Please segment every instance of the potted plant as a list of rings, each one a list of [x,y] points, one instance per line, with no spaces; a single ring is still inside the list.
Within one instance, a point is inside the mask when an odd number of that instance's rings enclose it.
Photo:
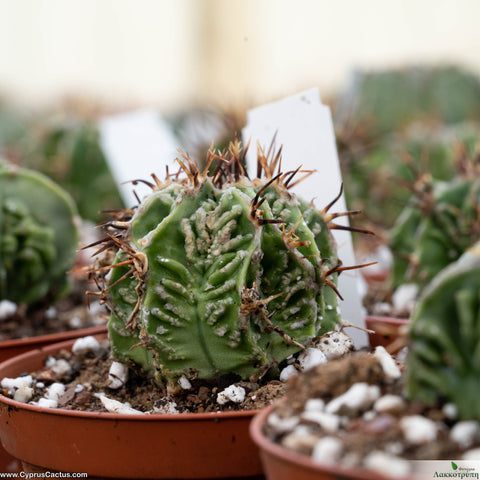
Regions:
[[[424,290],[412,317],[409,335],[409,351],[406,363],[394,359],[380,346],[374,354],[360,353],[301,374],[292,383],[284,399],[259,415],[251,426],[252,437],[260,447],[268,480],[279,480],[295,466],[297,478],[335,478],[339,475],[351,479],[399,477],[408,478],[416,472],[411,460],[477,460],[480,456],[480,412],[478,406],[478,379],[479,371],[478,352],[479,330],[480,246],[479,242],[439,273]]]
[[[249,422],[255,411],[217,413],[223,403],[227,409],[235,408],[235,396],[258,397],[262,382],[279,378],[280,369],[295,369],[295,362],[327,359],[321,348],[336,352],[349,350],[353,344],[343,332],[334,332],[337,341],[324,336],[339,324],[336,278],[344,269],[357,268],[341,266],[330,231],[338,214],[329,213],[334,201],[321,211],[295,197],[288,189],[299,170],[283,173],[279,171],[279,155],[269,160],[259,153],[257,178],[249,179],[244,169],[244,154],[236,140],[222,157],[211,149],[202,172],[186,155],[178,160],[181,167],[177,174],[168,173],[164,182],[152,175],[151,192],[135,209],[113,212],[114,218],[105,224],[107,231],[104,238],[95,243],[97,263],[92,269],[100,289],[99,295],[112,311],[108,325],[110,350],[115,360],[114,372],[106,369],[115,380],[120,379],[120,392],[127,393],[130,382],[147,381],[149,395],[160,395],[162,407],[174,400],[178,409],[183,397],[201,398],[190,389],[197,386],[209,400],[216,402],[213,413],[192,414],[195,420],[189,425],[191,457],[198,459],[200,433],[195,434],[195,426],[205,420],[212,431],[233,416],[241,424],[228,438],[220,434],[222,446],[208,446],[210,458],[227,457],[227,465],[205,471],[196,465],[198,473],[186,472],[187,464],[172,466],[173,446],[180,439],[168,433],[171,424],[185,422],[189,414],[167,415],[155,413],[134,416],[138,428],[145,428],[145,434],[129,434],[128,445],[116,445],[117,452],[130,451],[129,455],[115,455],[117,471],[108,476],[131,477],[133,467],[137,476],[151,478],[201,476],[210,478],[261,474],[255,447],[250,443],[247,455],[235,451],[236,442],[245,444]],[[50,424],[60,418],[87,416],[99,428],[103,417],[118,428],[127,428],[126,417],[115,413],[87,413],[45,408],[1,397],[6,407],[1,411],[2,441],[9,451],[24,461],[52,469],[73,469],[75,464],[58,463],[51,455],[44,458],[33,453],[33,447],[21,447],[15,433],[13,413]],[[0,377],[38,369],[46,356],[56,355],[53,348],[9,361],[0,368]],[[41,432],[32,442],[49,444],[57,459],[77,445],[77,467],[85,463],[92,452],[87,442],[81,444],[60,434],[61,445],[53,448],[52,441]],[[148,442],[150,453],[163,434],[171,443],[168,452],[147,464],[134,462],[136,447]],[[127,441],[125,436],[97,433],[103,442],[102,451],[110,443]],[[88,473],[97,477],[108,474],[99,461]],[[92,395],[96,407],[115,409],[109,401]],[[74,398],[78,380],[70,378],[66,389]],[[135,409],[142,409],[136,394],[129,397]],[[33,395],[42,394],[37,381],[32,381]],[[129,371],[129,382],[124,381],[124,371]],[[277,392],[281,390],[281,383],[275,380]],[[104,360],[113,365],[111,355]]]
[[[0,361],[35,348],[70,338],[105,331],[104,321],[95,312],[88,313],[83,293],[85,282],[67,280],[66,272],[75,262],[79,236],[79,220],[74,202],[61,187],[39,172],[15,166],[0,159]],[[0,454],[0,469],[7,471],[11,458],[2,450]]]

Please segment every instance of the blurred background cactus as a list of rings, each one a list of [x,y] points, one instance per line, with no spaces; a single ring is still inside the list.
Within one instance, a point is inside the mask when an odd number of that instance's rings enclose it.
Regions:
[[[215,378],[228,373],[234,373],[245,379],[252,375],[260,375],[313,342],[321,334],[332,329],[339,320],[335,285],[338,273],[348,268],[340,266],[330,229],[336,216],[328,211],[334,202],[321,211],[295,197],[287,190],[297,172],[277,172],[279,157],[271,162],[259,155],[258,176],[263,172],[265,178],[249,180],[245,173],[242,154],[238,143],[231,143],[226,158],[218,158],[211,150],[203,172],[187,157],[180,159],[180,175],[169,175],[163,183],[153,176],[152,192],[135,210],[117,212],[114,220],[106,225],[113,231],[106,236],[99,251],[117,250],[115,262],[97,269],[101,284],[105,271],[114,270],[102,293],[112,311],[109,328],[112,351],[121,361],[132,360],[148,372],[166,381],[171,387],[182,374],[203,378]]]
[[[477,242],[472,248],[468,250],[457,260],[438,273],[425,289],[411,320],[409,353],[408,358],[408,391],[411,398],[431,403],[441,400],[454,403],[458,410],[458,418],[480,420],[480,404],[478,400],[480,368],[480,243]]]
[[[465,149],[459,146],[456,161],[457,174],[448,181],[433,178],[430,172],[421,173],[411,187],[413,194],[408,204],[398,218],[390,233],[390,244],[393,255],[393,287],[395,288],[405,283],[415,283],[421,288],[428,283],[445,267],[456,260],[480,238],[480,167],[478,155],[472,159]]]
[[[409,193],[402,185],[402,181],[412,181],[411,164],[417,170],[430,171],[433,177],[440,180],[448,180],[455,173],[455,156],[456,144],[461,143],[473,155],[480,135],[480,81],[478,77],[458,67],[411,67],[373,72],[359,72],[353,77],[350,87],[338,95],[334,105],[334,115],[338,149],[346,188],[347,202],[351,208],[362,210],[369,221],[380,229],[389,230],[409,199]]]
[[[0,299],[6,299],[18,303],[30,305],[40,301],[48,303],[62,295],[67,287],[66,272],[74,263],[79,236],[78,235],[79,219],[74,201],[60,186],[44,175],[34,171],[16,166],[0,160]]]

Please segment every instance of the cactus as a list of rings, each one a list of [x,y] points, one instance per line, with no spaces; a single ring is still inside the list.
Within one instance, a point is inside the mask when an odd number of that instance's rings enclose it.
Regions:
[[[339,227],[331,222],[339,215],[328,213],[334,202],[321,211],[295,197],[288,189],[298,171],[275,174],[277,163],[259,155],[258,178],[250,180],[244,170],[240,145],[236,142],[230,145],[227,157],[219,160],[216,168],[211,168],[216,156],[211,149],[203,172],[186,156],[179,160],[184,177],[169,174],[163,182],[153,175],[152,192],[135,210],[117,212],[108,227],[118,232],[105,236],[98,251],[118,250],[114,262],[95,269],[103,296],[112,313],[108,324],[112,353],[121,361],[132,361],[172,389],[181,375],[207,379],[233,372],[244,379],[262,374],[334,327],[338,322],[336,278],[340,272],[351,267],[341,267],[330,229]],[[109,282],[102,285],[104,271],[111,271]],[[262,170],[266,178],[260,179]]]
[[[65,191],[43,174],[0,161],[0,298],[30,305],[47,297],[52,300],[61,294],[66,286],[66,272],[73,264],[78,241],[77,217],[75,203]]]
[[[421,176],[413,187],[414,193],[410,203],[398,218],[390,233],[390,244],[394,255],[393,274],[393,286],[396,287],[407,282],[417,283],[421,288],[428,283],[445,267],[456,260],[476,241],[480,238],[480,182],[478,162],[468,162],[465,157],[460,157],[459,174],[447,182],[433,179],[427,174]]]
[[[458,259],[440,272],[424,291],[415,310],[411,321],[410,342],[408,361],[408,390],[411,398],[430,403],[440,398],[456,405],[458,410],[459,418],[480,420],[480,405],[478,401],[480,368],[480,241]]]
[[[73,197],[82,218],[97,222],[101,220],[102,216],[99,211],[122,207],[123,203],[108,166],[100,144],[98,129],[93,121],[84,120],[80,118],[73,117],[49,122],[43,120],[38,122],[29,138],[25,139],[22,145],[22,163],[25,167],[40,171],[59,184]]]

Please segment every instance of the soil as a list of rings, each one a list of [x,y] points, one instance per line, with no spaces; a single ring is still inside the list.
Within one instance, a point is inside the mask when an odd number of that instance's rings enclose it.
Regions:
[[[460,459],[465,452],[480,447],[480,428],[477,424],[477,433],[463,445],[449,435],[457,422],[452,409],[440,403],[430,405],[408,400],[405,394],[405,375],[404,362],[397,358],[397,366],[403,374],[395,380],[387,376],[377,358],[370,353],[356,352],[344,358],[320,365],[291,379],[287,393],[283,400],[277,403],[263,431],[271,440],[299,453],[307,455],[314,455],[314,449],[321,438],[330,437],[340,440],[341,449],[338,458],[330,460],[343,462],[345,465],[366,467],[364,460],[373,452],[382,452],[392,468],[392,459],[418,460],[447,459]],[[390,409],[376,410],[373,401],[359,408],[352,408],[344,404],[336,414],[340,418],[339,427],[330,429],[315,420],[315,415],[307,414],[307,410],[315,409],[310,402],[305,409],[308,400],[315,399],[324,401],[323,412],[328,412],[328,404],[360,382],[378,386],[380,390],[380,396],[393,395],[401,399],[401,403]],[[433,440],[416,442],[406,437],[403,418],[421,416],[433,421],[437,428],[437,438]]]
[[[98,393],[104,393],[107,397],[145,413],[162,413],[174,401],[177,413],[200,412],[210,412],[260,409],[270,404],[286,392],[286,383],[276,380],[259,383],[240,381],[236,378],[226,376],[210,382],[196,380],[192,382],[192,387],[186,390],[181,389],[175,394],[167,394],[164,388],[152,379],[138,374],[137,370],[130,370],[128,380],[121,389],[111,389],[107,387],[110,367],[113,361],[110,355],[108,341],[101,341],[102,350],[96,354],[90,352],[75,355],[66,350],[61,350],[55,358],[67,360],[72,370],[66,373],[59,373],[48,367],[31,374],[35,380],[33,402],[37,401],[44,396],[49,385],[56,382],[65,384],[65,392],[58,400],[58,408],[83,411],[108,412],[98,397]],[[216,402],[217,394],[231,384],[244,388],[246,393],[244,402],[239,403],[229,402],[223,405]]]
[[[0,341],[32,337],[102,325],[106,324],[107,312],[104,307],[93,301],[88,305],[89,300],[85,292],[92,289],[92,285],[85,279],[73,278],[71,286],[71,290],[68,295],[52,305],[47,301],[41,304],[37,304],[34,308],[27,309],[26,305],[19,305],[14,314],[0,320]]]

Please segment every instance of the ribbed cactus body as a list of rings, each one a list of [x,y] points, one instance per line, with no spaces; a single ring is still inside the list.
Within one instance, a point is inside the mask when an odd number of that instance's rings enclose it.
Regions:
[[[408,390],[412,398],[428,402],[433,402],[440,398],[456,404],[460,419],[473,419],[480,420],[480,404],[478,399],[480,385],[480,242],[473,247],[458,260],[441,271],[425,290],[413,315],[411,328],[408,364]]]
[[[284,360],[321,333],[332,329],[339,320],[336,293],[326,283],[335,281],[336,273],[332,272],[337,262],[335,245],[327,224],[321,212],[298,200],[281,185],[275,183],[263,189],[266,182],[242,180],[218,188],[206,175],[197,185],[180,184],[174,181],[155,189],[138,207],[129,223],[127,235],[128,243],[117,254],[115,263],[128,262],[115,268],[110,279],[109,302],[112,313],[109,323],[110,336],[113,354],[122,360],[132,360],[148,372],[171,383],[183,373],[211,379],[227,373],[235,373],[246,378]],[[261,195],[264,199],[257,213],[254,207]],[[132,268],[134,264],[134,274],[119,281]],[[284,223],[269,223],[280,218]]]
[[[457,177],[449,182],[431,181],[431,189],[418,196],[414,196],[412,203],[401,214],[391,232],[390,243],[394,254],[393,275],[393,285],[398,286],[407,282],[413,282],[422,287],[430,281],[445,267],[459,258],[480,236],[480,179]]]
[[[0,167],[0,299],[8,299],[15,302],[31,304],[42,299],[47,295],[54,297],[60,293],[66,284],[65,272],[73,265],[78,241],[77,219],[75,205],[67,193],[43,174],[3,163]]]

